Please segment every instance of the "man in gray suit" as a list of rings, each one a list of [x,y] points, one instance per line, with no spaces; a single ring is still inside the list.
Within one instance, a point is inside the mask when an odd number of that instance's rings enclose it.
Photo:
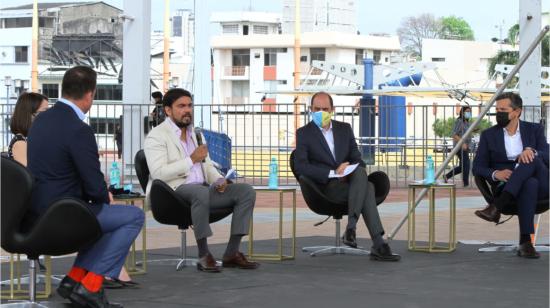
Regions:
[[[150,186],[153,179],[159,179],[174,189],[176,193],[191,204],[191,213],[199,254],[198,270],[209,272],[221,272],[208,248],[207,239],[212,233],[209,224],[209,217],[210,209],[233,207],[233,216],[231,226],[231,234],[228,245],[223,257],[223,267],[234,267],[246,269],[254,269],[258,267],[259,263],[248,261],[239,249],[242,236],[247,235],[249,230],[249,225],[255,202],[255,191],[250,185],[243,183],[231,184],[220,175],[213,165],[208,155],[208,150],[206,145],[197,142],[197,140],[204,140],[203,136],[193,128],[193,105],[191,93],[183,89],[175,88],[168,91],[163,98],[163,106],[166,116],[166,120],[151,130],[145,140],[144,150],[151,177],[146,191],[149,196]]]

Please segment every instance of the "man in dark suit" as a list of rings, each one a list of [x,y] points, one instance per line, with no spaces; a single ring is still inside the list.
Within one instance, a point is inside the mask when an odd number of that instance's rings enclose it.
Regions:
[[[330,199],[342,202],[348,202],[348,224],[343,238],[346,245],[356,248],[356,224],[360,215],[362,215],[367,227],[373,243],[370,259],[382,261],[398,261],[400,256],[392,253],[390,247],[383,239],[384,231],[376,205],[374,185],[368,181],[368,177],[351,126],[347,123],[331,120],[331,116],[334,111],[332,96],[324,92],[318,92],[312,96],[310,109],[311,109],[313,121],[297,130],[295,157],[295,170],[297,174],[309,177],[317,183]],[[350,164],[360,164],[353,172],[344,178],[338,178]]]
[[[130,246],[140,232],[144,219],[144,214],[138,207],[119,205],[109,205],[112,199],[101,171],[97,144],[92,128],[83,121],[92,104],[95,93],[97,76],[95,71],[88,67],[78,66],[70,69],[65,73],[62,83],[62,98],[51,108],[36,118],[28,136],[28,166],[36,180],[32,196],[32,211],[34,215],[42,215],[55,199],[70,197],[79,199],[85,202],[96,216],[104,235],[97,242],[79,252],[72,268],[59,285],[58,292],[61,296],[82,307],[122,307],[122,305],[108,302],[103,291],[102,284],[105,277],[117,278],[121,270]]]
[[[509,209],[513,206],[517,206],[520,230],[520,245],[518,251],[519,256],[529,258],[538,258],[539,256],[532,244],[530,234],[534,233],[534,218],[537,200],[548,198],[549,190],[549,173],[548,168],[549,146],[544,135],[544,130],[542,125],[519,120],[522,110],[522,100],[520,96],[514,93],[509,92],[499,95],[496,100],[497,124],[482,133],[473,166],[473,173],[488,180],[494,191],[502,191],[495,199],[494,204],[490,204],[483,210],[475,211],[476,215],[485,220],[498,223],[500,219],[500,212],[504,209]]]

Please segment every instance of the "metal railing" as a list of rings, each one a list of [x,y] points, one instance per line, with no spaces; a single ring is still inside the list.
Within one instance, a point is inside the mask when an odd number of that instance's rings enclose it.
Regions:
[[[457,116],[457,105],[417,105],[415,106],[377,106],[361,107],[362,111],[353,106],[336,106],[333,119],[351,124],[359,146],[373,153],[373,163],[366,166],[369,172],[381,170],[388,174],[392,182],[392,187],[405,187],[408,182],[422,179],[427,155],[433,156],[437,168],[448,157],[453,145],[450,131]],[[295,185],[295,180],[288,165],[288,158],[295,145],[293,104],[277,104],[266,113],[263,104],[217,104],[215,105],[195,105],[195,122],[206,129],[227,134],[232,139],[232,167],[238,171],[243,180],[255,185],[266,185],[270,158],[276,157],[279,164],[281,185]],[[137,151],[143,147],[143,138],[155,123],[150,115],[155,105],[125,104],[118,102],[95,101],[85,121],[95,130],[104,175],[108,175],[108,170],[112,161],[119,161],[124,167],[125,173],[129,180],[134,178],[133,157]],[[0,145],[5,152],[12,137],[9,131],[9,121],[14,105],[0,105],[1,141]],[[360,137],[360,112],[367,114],[375,114],[375,135],[368,137]],[[301,104],[298,119],[298,127],[308,123],[310,119],[306,104]],[[528,117],[540,118],[541,108],[525,107],[523,113]],[[479,132],[472,139],[470,155],[473,160]],[[493,107],[486,117],[487,123],[496,124]],[[138,143],[124,142],[124,136],[135,136],[140,135]],[[458,164],[458,159],[454,157],[445,172],[448,172]],[[474,119],[480,111],[480,106],[471,106]],[[542,115],[548,114],[550,106],[542,108]],[[453,180],[461,183],[461,176],[456,175]],[[447,121],[447,126],[433,123]]]

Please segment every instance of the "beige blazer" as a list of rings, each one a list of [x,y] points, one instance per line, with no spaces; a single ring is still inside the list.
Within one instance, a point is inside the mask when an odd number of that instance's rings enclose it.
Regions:
[[[144,144],[144,150],[148,166],[150,173],[150,177],[146,191],[147,197],[149,194],[152,180],[157,179],[161,180],[174,189],[185,183],[192,165],[186,158],[188,157],[181,144],[179,139],[175,134],[171,125],[168,121],[163,121],[162,123],[151,130],[145,139]],[[208,155],[203,163],[201,164],[205,180],[209,184],[213,183],[222,176],[213,165]],[[194,132],[192,135],[193,141],[197,144],[196,136]]]

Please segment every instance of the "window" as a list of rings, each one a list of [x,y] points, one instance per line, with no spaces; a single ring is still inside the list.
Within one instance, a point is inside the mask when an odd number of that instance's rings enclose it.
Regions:
[[[249,85],[249,81],[239,80],[235,80],[233,81],[232,82],[232,94],[231,103],[236,104],[243,104],[247,102],[250,94]]]
[[[15,49],[15,62],[18,63],[27,63],[28,61],[28,46],[16,46]]]
[[[122,85],[118,84],[113,85],[105,84],[98,84],[96,90],[95,100],[110,100],[121,101],[122,99]]]
[[[182,32],[183,24],[182,26],[183,21],[182,20],[182,16],[173,16],[172,19],[172,35],[175,37],[182,37]]]
[[[268,34],[268,26],[260,25],[254,25],[253,28],[253,33],[255,34],[259,34],[263,35]]]
[[[325,61],[325,56],[326,52],[325,48],[310,48],[310,63],[315,60],[324,61]]]
[[[377,64],[380,62],[381,56],[381,51],[379,50],[373,50],[373,61],[376,65]]]
[[[42,84],[42,94],[49,98],[50,99],[54,99],[59,98],[59,84]]]
[[[250,64],[250,50],[248,49],[233,49],[232,52],[232,66],[249,66]]]
[[[32,18],[30,17],[25,17],[21,18],[4,18],[0,24],[2,28],[25,28],[32,27]]]
[[[115,129],[118,119],[114,118],[95,118],[91,117],[89,120],[89,124],[92,129],[94,130],[95,134],[103,134],[114,135],[115,133]]]
[[[247,25],[243,25],[243,35],[248,35],[249,33],[249,26]]]
[[[277,64],[277,51],[279,51],[275,48],[265,48],[264,51],[264,66],[276,66]]]
[[[238,34],[238,25],[236,24],[231,24],[227,25],[223,25],[222,28],[222,32],[225,34]]]
[[[362,49],[356,49],[355,52],[355,64],[358,65],[362,65],[363,63],[364,54],[364,50]]]
[[[431,61],[434,62],[445,62],[445,58],[437,57],[433,58],[431,58]]]

